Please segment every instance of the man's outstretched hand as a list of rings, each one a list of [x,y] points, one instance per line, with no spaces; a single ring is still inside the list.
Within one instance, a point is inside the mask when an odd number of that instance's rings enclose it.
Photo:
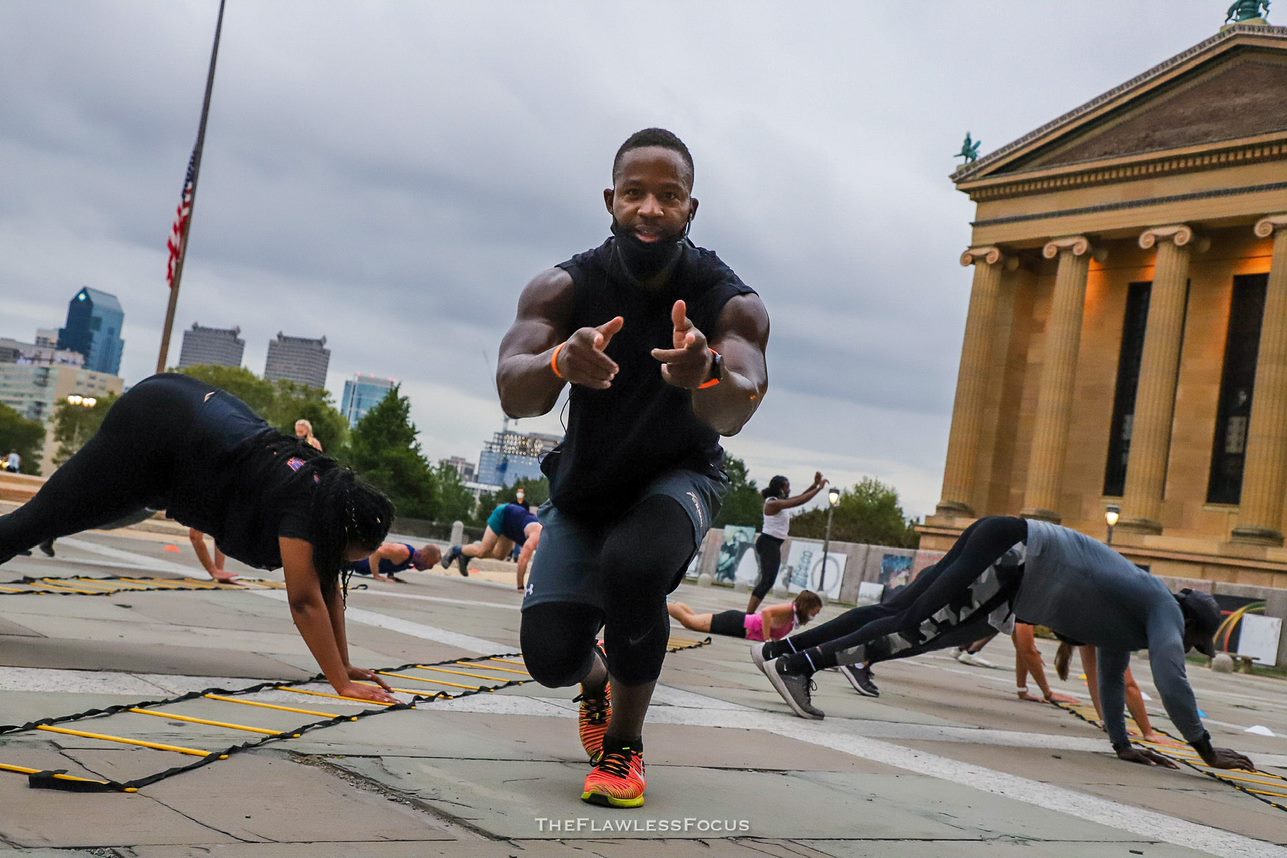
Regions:
[[[674,386],[694,390],[707,381],[710,375],[712,356],[705,335],[695,327],[687,316],[686,303],[679,299],[672,307],[673,337],[673,349],[653,349],[651,355],[662,364],[661,371],[664,380]]]
[[[604,353],[613,336],[625,326],[623,317],[618,316],[601,325],[581,328],[574,332],[562,346],[555,359],[558,374],[570,383],[601,390],[608,389],[619,370],[619,365]]]

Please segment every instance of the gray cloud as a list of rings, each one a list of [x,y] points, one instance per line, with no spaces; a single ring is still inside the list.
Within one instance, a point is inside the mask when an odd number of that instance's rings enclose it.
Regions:
[[[720,2],[625,5],[584,2],[433,4],[230,0],[177,327],[240,324],[248,342],[246,365],[261,371],[268,339],[278,331],[329,337],[334,391],[355,370],[401,377],[430,456],[472,455],[500,421],[489,369],[521,288],[537,272],[603,240],[608,220],[600,198],[615,147],[631,131],[653,123],[675,128],[694,150],[701,210],[693,232],[761,292],[772,314],[771,395],[747,430],[729,443],[761,480],[788,467],[828,469],[849,482],[869,472],[898,486],[910,511],[926,513],[937,497],[970,276],[956,262],[968,239],[972,206],[946,178],[967,127],[991,150],[1217,31],[1221,8],[1195,0],[895,4]],[[0,287],[6,309],[0,335],[19,336],[61,322],[68,298],[84,283],[117,293],[127,311],[124,373],[132,383],[152,370],[165,303],[164,246],[195,132],[215,11],[215,1],[56,4],[15,0],[0,6],[0,28],[12,36],[0,59]],[[557,431],[557,413],[521,426]]]

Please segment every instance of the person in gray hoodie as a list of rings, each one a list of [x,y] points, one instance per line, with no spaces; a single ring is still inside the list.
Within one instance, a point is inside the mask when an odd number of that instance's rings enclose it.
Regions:
[[[865,662],[867,645],[879,640],[900,642],[899,647],[921,652],[957,645],[1008,612],[1011,619],[1040,625],[1099,650],[1099,687],[1106,729],[1118,758],[1136,763],[1174,767],[1164,756],[1131,745],[1125,723],[1125,675],[1131,652],[1147,648],[1155,685],[1172,722],[1208,765],[1218,768],[1253,770],[1251,760],[1234,750],[1212,747],[1185,672],[1185,654],[1190,648],[1214,656],[1213,636],[1222,617],[1211,595],[1186,589],[1173,595],[1164,583],[1103,543],[1071,529],[1041,521],[990,515],[969,526],[944,557],[886,603],[855,609],[819,627],[784,640],[753,646],[752,656],[787,703],[802,717],[823,717],[810,700],[811,677],[818,669]]]

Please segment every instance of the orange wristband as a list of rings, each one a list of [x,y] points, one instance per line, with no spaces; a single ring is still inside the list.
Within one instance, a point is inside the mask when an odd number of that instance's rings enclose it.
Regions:
[[[699,385],[697,389],[702,390],[711,388],[720,384],[721,380],[720,378],[712,378]],[[708,350],[714,355],[718,356],[719,354],[716,350],[708,346]]]
[[[550,364],[554,375],[561,380],[565,380],[565,378],[559,369],[557,363],[559,355],[566,342],[563,342],[556,346],[553,351]]]

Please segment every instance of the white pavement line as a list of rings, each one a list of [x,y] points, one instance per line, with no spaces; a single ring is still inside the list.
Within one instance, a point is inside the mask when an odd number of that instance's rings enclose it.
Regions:
[[[649,711],[649,722],[682,725],[756,729],[846,753],[856,757],[924,775],[1141,836],[1150,841],[1163,842],[1230,858],[1284,858],[1287,849],[1259,840],[1152,811],[949,758],[850,733],[825,722],[797,720],[744,707],[732,721],[724,710],[662,707]],[[486,712],[497,711],[541,717],[555,714],[550,703],[508,694],[503,702],[488,695],[438,703],[458,711]],[[530,700],[526,707],[513,701]]]
[[[257,684],[264,680],[257,679],[205,676],[134,673],[69,669],[13,667],[0,667],[0,691],[29,692],[85,693],[152,696],[181,694],[210,687],[239,688]]]
[[[66,537],[58,540],[58,544],[132,564],[135,568],[142,567],[155,571],[163,571],[177,573],[186,577],[194,574],[194,565],[182,565],[136,553],[113,548],[90,541],[72,537]],[[200,566],[195,566],[198,571]]]
[[[360,608],[349,607],[345,612],[346,620],[385,629],[418,638],[445,644],[478,653],[491,653],[511,651],[516,647],[407,620]],[[282,591],[248,590],[255,595],[283,602],[288,602],[288,595]]]

